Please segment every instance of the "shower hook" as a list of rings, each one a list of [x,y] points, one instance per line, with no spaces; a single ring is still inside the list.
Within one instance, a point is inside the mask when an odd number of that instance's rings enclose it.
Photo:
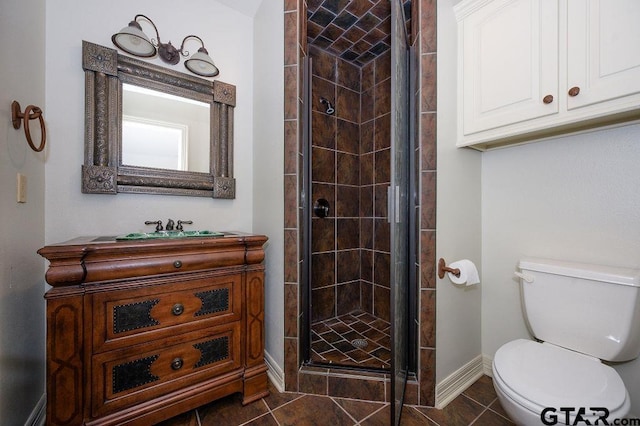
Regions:
[[[331,103],[325,98],[323,97],[319,99],[321,103],[326,105],[327,106],[326,113],[330,115],[334,114],[335,110]]]

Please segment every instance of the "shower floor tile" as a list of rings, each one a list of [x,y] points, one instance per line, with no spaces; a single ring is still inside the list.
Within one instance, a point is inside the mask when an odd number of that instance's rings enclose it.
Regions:
[[[311,325],[312,340],[311,360],[315,363],[383,369],[390,369],[390,338],[389,333],[390,327],[389,323],[370,314],[362,311],[355,311],[348,314],[316,322]]]

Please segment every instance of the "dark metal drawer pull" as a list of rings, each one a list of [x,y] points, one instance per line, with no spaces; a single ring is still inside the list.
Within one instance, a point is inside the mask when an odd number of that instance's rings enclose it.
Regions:
[[[173,360],[171,364],[171,368],[176,371],[182,368],[183,364],[183,359],[178,357]]]
[[[174,260],[173,266],[176,268],[181,268],[182,264],[182,262],[178,260],[176,260],[175,262]]]
[[[184,311],[184,307],[183,304],[179,303],[176,303],[172,308],[172,314],[176,316],[177,316],[181,315]]]

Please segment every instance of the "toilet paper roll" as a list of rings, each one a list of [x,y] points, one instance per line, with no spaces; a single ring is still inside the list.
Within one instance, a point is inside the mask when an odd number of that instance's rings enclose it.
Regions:
[[[449,267],[453,269],[457,269],[460,271],[460,275],[457,277],[452,273],[448,273],[449,278],[453,283],[458,285],[465,284],[468,286],[474,285],[480,283],[478,270],[473,262],[467,259],[463,259],[458,261],[457,261],[450,264]]]

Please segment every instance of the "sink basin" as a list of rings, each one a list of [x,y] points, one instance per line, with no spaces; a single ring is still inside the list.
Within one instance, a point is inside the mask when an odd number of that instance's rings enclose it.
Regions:
[[[116,237],[116,240],[136,240],[155,239],[178,238],[203,237],[216,237],[223,236],[225,233],[205,230],[196,231],[188,230],[182,231],[159,231],[147,233],[146,232],[138,233],[131,233]]]

